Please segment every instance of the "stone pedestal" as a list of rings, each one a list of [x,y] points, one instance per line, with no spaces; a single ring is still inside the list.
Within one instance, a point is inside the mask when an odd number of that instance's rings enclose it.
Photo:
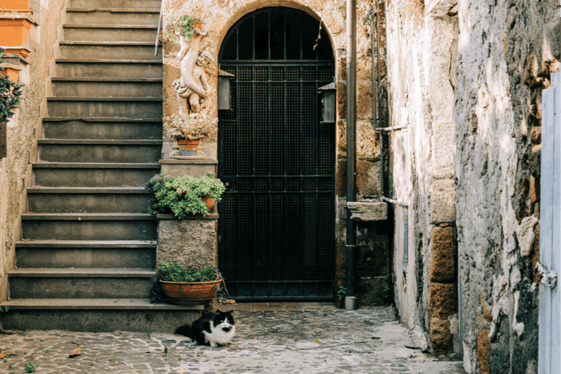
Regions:
[[[202,267],[209,266],[218,266],[217,245],[216,234],[217,232],[218,214],[212,213],[205,217],[201,215],[194,215],[182,220],[177,219],[173,214],[158,214],[158,243],[156,256],[157,266],[162,262],[170,263],[181,262],[184,266],[193,265],[197,265]]]

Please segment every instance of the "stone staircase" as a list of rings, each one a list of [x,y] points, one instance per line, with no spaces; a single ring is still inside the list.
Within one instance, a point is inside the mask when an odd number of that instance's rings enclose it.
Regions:
[[[61,58],[56,60],[56,77],[52,78],[53,97],[47,98],[48,118],[43,119],[42,138],[38,142],[38,160],[33,165],[33,187],[28,189],[27,212],[22,217],[22,240],[16,244],[16,269],[9,273],[10,299],[2,305],[10,306],[9,313],[1,313],[2,327],[9,330],[56,329],[75,331],[172,331],[178,326],[198,317],[202,307],[184,307],[165,304],[150,304],[148,300],[149,280],[154,273],[158,222],[147,211],[149,197],[142,185],[159,172],[162,141],[163,71],[161,47],[156,57],[154,51],[160,1],[148,0],[70,0],[64,27],[64,41],[59,42]]]

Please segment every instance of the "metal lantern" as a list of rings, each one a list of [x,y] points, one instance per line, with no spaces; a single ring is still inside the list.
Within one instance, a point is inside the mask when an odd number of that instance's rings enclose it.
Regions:
[[[319,91],[322,96],[322,116],[323,118],[322,123],[335,123],[336,119],[336,87],[335,83],[331,83],[327,85],[319,88]]]
[[[229,73],[219,69],[218,82],[218,110],[228,110],[231,108],[230,99],[230,79],[235,76]]]

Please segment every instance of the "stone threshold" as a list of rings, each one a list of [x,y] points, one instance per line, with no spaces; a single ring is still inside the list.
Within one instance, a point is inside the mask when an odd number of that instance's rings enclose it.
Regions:
[[[219,214],[217,213],[211,213],[206,216],[204,216],[201,214],[193,215],[189,215],[182,219],[183,220],[215,220],[219,218]],[[155,219],[162,220],[180,220],[173,214],[157,214]]]

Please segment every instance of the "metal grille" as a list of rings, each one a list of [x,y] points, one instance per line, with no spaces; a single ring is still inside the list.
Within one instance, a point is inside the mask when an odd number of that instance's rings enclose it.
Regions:
[[[335,132],[332,126],[320,124],[320,104],[317,88],[333,81],[333,61],[318,60],[321,56],[317,52],[315,63],[305,59],[306,53],[300,52],[301,61],[256,60],[250,64],[237,58],[241,52],[229,45],[243,36],[241,30],[254,30],[253,39],[268,40],[272,47],[271,34],[279,35],[279,30],[272,30],[273,24],[287,28],[290,23],[297,24],[290,16],[311,17],[291,11],[280,11],[276,8],[247,17],[231,30],[221,53],[221,68],[235,76],[231,84],[231,110],[219,110],[219,178],[227,184],[227,190],[219,207],[219,256],[220,268],[233,298],[251,300],[329,300],[333,298],[333,287],[335,252],[335,214],[334,191]],[[272,56],[275,51],[263,52],[262,46],[254,47],[253,56]],[[291,40],[303,40],[292,35],[283,38],[285,54]],[[259,27],[267,33],[267,37],[256,34]],[[255,27],[243,26],[247,22],[254,23]],[[270,22],[275,17],[284,21]],[[299,44],[301,49],[307,44],[303,41]],[[232,58],[224,58],[224,53],[228,53]],[[262,28],[269,22],[269,28]]]

